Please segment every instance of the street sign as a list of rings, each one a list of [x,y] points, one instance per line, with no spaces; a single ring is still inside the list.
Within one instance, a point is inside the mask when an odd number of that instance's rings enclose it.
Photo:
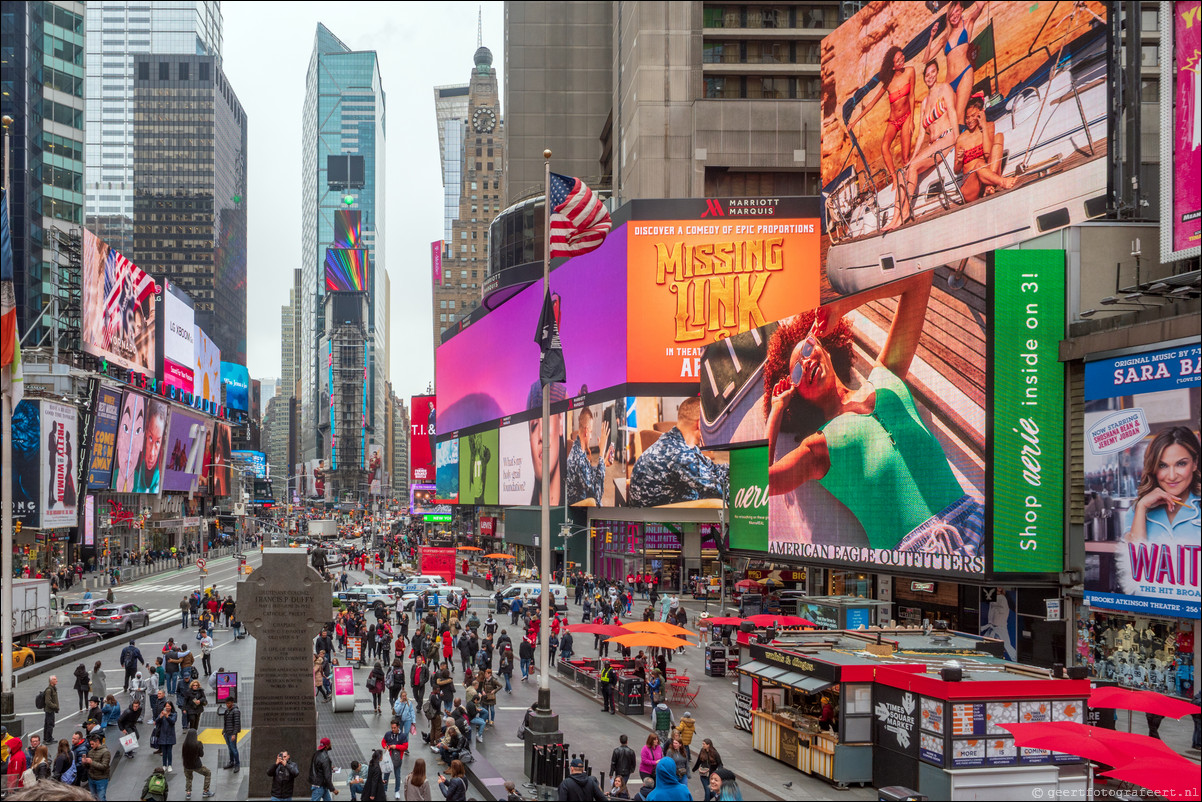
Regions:
[[[207,573],[207,561],[203,558],[198,558],[196,561],[196,565],[199,570],[203,573]]]

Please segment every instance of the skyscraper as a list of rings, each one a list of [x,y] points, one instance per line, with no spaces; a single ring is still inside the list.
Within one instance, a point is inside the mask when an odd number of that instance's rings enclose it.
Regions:
[[[247,116],[215,56],[146,54],[135,57],[135,75],[131,106],[133,113],[133,245],[128,255],[148,273],[170,279],[188,292],[195,304],[197,325],[206,331],[220,350],[224,361],[246,364],[247,178]]]
[[[64,232],[82,225],[84,213],[84,2],[5,2],[0,10],[0,113],[14,118],[9,130],[12,151],[10,213],[18,326],[26,343],[39,343],[51,320],[44,315],[36,327],[31,325],[53,299],[69,291],[56,267],[54,227]]]
[[[443,150],[444,182],[455,176],[449,165],[456,160],[459,164],[458,209],[456,217],[449,222],[450,236],[444,241],[440,275],[435,275],[433,283],[433,340],[436,348],[445,330],[479,305],[487,264],[489,224],[501,209],[505,190],[505,128],[500,116],[500,101],[496,71],[492,66],[493,56],[488,48],[480,46],[475,53],[472,74],[468,87],[466,121],[459,129],[462,133],[462,146],[453,151],[453,136],[445,134],[454,130],[452,123],[440,129],[440,145]],[[444,195],[449,198],[452,193],[444,187]]]
[[[322,457],[318,426],[323,411],[317,408],[319,343],[324,333],[325,251],[335,238],[335,211],[340,208],[361,211],[362,247],[368,251],[367,390],[367,422],[373,432],[384,407],[387,352],[384,218],[385,206],[385,101],[376,51],[353,51],[323,25],[318,23],[306,80],[306,91],[302,123],[302,293],[297,300],[301,322],[301,447],[305,461]],[[327,161],[332,155],[362,158],[362,185],[332,190]]]
[[[469,84],[434,87],[436,121],[439,141],[439,149],[444,191],[444,240],[451,240],[452,224],[458,217],[463,162],[461,158],[465,134],[468,123]]]
[[[185,2],[93,0],[86,5],[86,91],[90,101],[85,112],[87,156],[85,178],[87,226],[121,253],[129,254],[133,245],[134,187],[134,122],[133,103],[135,83],[134,63],[136,54],[183,55],[208,55],[221,59],[223,24],[220,2],[209,0]]]

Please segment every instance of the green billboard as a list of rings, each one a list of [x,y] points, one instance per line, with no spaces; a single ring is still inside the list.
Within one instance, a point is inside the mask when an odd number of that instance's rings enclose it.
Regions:
[[[767,445],[733,450],[730,454],[730,535],[729,542],[731,548],[767,552],[769,540],[768,490],[769,470]]]
[[[996,252],[993,288],[992,415],[992,570],[997,573],[1055,573],[1063,570],[1065,393],[1063,365],[1057,356],[1065,325],[1065,254],[1059,250],[1004,250]]]

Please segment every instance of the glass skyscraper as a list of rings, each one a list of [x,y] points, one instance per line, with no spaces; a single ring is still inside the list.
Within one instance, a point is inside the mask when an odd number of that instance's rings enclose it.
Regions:
[[[221,8],[219,0],[128,2],[124,0],[92,0],[87,3],[86,18],[87,42],[86,215],[88,228],[126,255],[133,246],[134,182],[134,57],[140,54],[213,56],[220,65],[223,29]]]
[[[368,376],[367,422],[373,433],[369,441],[383,443],[382,424],[388,375],[388,345],[384,239],[385,203],[385,100],[376,51],[353,51],[322,24],[318,24],[306,79],[306,92],[302,123],[302,297],[297,299],[301,310],[301,446],[303,459],[329,458],[319,450],[318,420],[323,411],[317,408],[318,343],[324,332],[325,250],[334,240],[335,211],[345,207],[362,212],[363,246],[369,251],[367,372]],[[328,189],[327,157],[343,153],[364,157],[365,186],[345,191]],[[354,200],[345,206],[344,195]]]

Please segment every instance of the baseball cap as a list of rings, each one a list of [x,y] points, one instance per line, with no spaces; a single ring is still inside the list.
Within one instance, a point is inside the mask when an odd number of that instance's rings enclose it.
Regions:
[[[575,758],[571,760],[570,765],[571,768],[584,768],[584,762],[579,758]]]
[[[323,750],[331,748],[331,742],[329,738],[322,738],[319,742],[319,749]]]

